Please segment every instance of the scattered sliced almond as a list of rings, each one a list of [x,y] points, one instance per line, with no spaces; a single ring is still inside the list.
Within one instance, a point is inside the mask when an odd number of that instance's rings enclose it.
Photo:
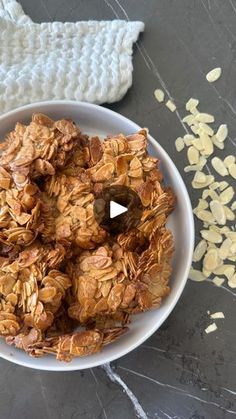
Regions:
[[[234,191],[232,186],[230,186],[222,192],[219,197],[220,201],[223,205],[226,205],[233,199],[234,195]]]
[[[209,316],[213,319],[224,319],[225,317],[223,312],[216,312],[212,314]]]
[[[205,209],[197,211],[196,215],[197,217],[198,218],[203,221],[212,224],[210,223],[214,224],[215,223],[215,219],[211,212],[207,210],[203,210]]]
[[[199,126],[195,125],[191,125],[190,128],[192,132],[196,135],[200,134],[199,133]]]
[[[200,282],[205,280],[206,278],[201,271],[199,271],[195,269],[191,268],[189,274],[189,279],[194,280],[192,281]]]
[[[220,248],[218,253],[220,258],[223,260],[227,259],[230,253],[230,250],[232,245],[232,241],[228,238],[226,238],[223,242]]]
[[[164,93],[161,89],[157,89],[154,91],[154,95],[157,101],[160,103],[164,101],[165,94]]]
[[[218,267],[219,267],[220,262],[221,262],[219,258],[218,253],[216,248],[210,248],[205,255],[203,262],[203,265],[205,269],[211,272],[212,272]]]
[[[207,270],[203,267],[202,271],[206,278],[209,278],[212,273],[212,272]]]
[[[199,102],[200,101],[194,98],[190,98],[187,102],[185,106],[187,111],[190,111],[194,109],[198,106]]]
[[[176,109],[176,105],[170,100],[169,99],[166,103],[166,107],[172,112],[174,112]]]
[[[213,115],[206,113],[199,113],[195,116],[195,120],[198,122],[207,123],[211,123],[215,121],[213,120],[215,120]]]
[[[197,164],[199,161],[199,152],[195,147],[191,146],[188,148],[187,155],[188,159],[191,166],[192,165]]]
[[[219,197],[217,193],[213,190],[209,188],[210,189],[206,189],[203,191],[202,198],[205,199],[209,197],[213,200],[218,200]],[[209,186],[210,188],[210,185]]]
[[[235,272],[235,267],[233,265],[227,264],[223,264],[223,265],[218,267],[214,269],[213,273],[216,275],[222,275],[226,276],[226,277],[229,281],[233,276]]]
[[[207,124],[203,122],[200,122],[199,124],[199,128],[205,133],[211,137],[214,135],[214,130]]]
[[[203,172],[197,171],[194,176],[193,181],[194,181],[198,183],[206,183],[207,178],[205,174]]]
[[[211,161],[212,166],[215,170],[216,172],[222,176],[224,176],[228,175],[228,171],[224,163],[221,159],[217,157],[213,157]]]
[[[236,242],[236,232],[232,231],[225,231],[225,233],[224,233],[226,237],[230,238],[232,242]]]
[[[194,125],[195,119],[194,115],[190,114],[187,115],[181,120],[189,126],[191,126],[193,123]]]
[[[193,165],[187,166],[184,168],[184,171],[187,173],[193,171],[201,171],[206,164],[207,162],[206,158],[202,156],[200,156],[199,163],[197,165]]]
[[[208,326],[205,330],[206,333],[208,334],[215,331],[216,329],[217,331],[217,327],[216,323],[212,323],[212,324]]]
[[[205,175],[206,177],[206,179],[204,183],[203,182],[199,183],[201,182],[196,182],[194,179],[192,182],[192,187],[195,189],[199,189],[204,188],[208,186],[214,181],[214,177],[211,175]]]
[[[183,138],[179,137],[175,140],[175,145],[176,149],[178,152],[182,151],[185,146],[185,142],[184,142]]]
[[[215,276],[217,277],[214,277],[212,281],[216,286],[220,287],[224,282],[224,278],[222,278]]]
[[[228,128],[226,124],[222,124],[218,129],[215,135],[217,140],[217,141],[222,142],[224,142],[228,135]]]
[[[220,77],[222,73],[222,69],[220,67],[216,67],[218,68],[215,68],[208,72],[206,76],[207,81],[211,83],[217,81]]]
[[[214,134],[211,138],[212,138],[212,141],[213,143],[218,149],[223,150],[225,146],[224,143],[225,142],[219,142]]]
[[[231,165],[230,165],[228,170],[230,175],[235,179],[236,179],[236,165],[235,163]]]
[[[192,141],[192,145],[199,151],[203,151],[204,149],[204,148],[201,138],[199,137],[200,138],[196,138]]]
[[[230,221],[234,221],[235,219],[235,215],[233,211],[231,211],[231,209],[226,206],[224,206],[225,216],[226,214],[226,219]]]
[[[210,203],[210,208],[215,220],[216,220],[219,225],[225,225],[226,223],[226,216],[223,205],[218,201],[216,200],[212,200]]]
[[[205,230],[201,230],[200,232],[203,239],[204,239],[209,242],[214,243],[222,243],[222,235],[216,232],[217,231]]]
[[[203,199],[199,199],[197,207],[193,209],[194,214],[195,214],[200,210],[204,210],[208,208],[209,206],[207,201]]]
[[[200,136],[201,142],[204,148],[201,154],[206,155],[208,156],[212,154],[214,150],[213,144],[208,134],[204,133]]]
[[[224,159],[224,163],[227,168],[228,168],[233,164],[234,164],[236,159],[235,156],[231,155],[229,155]]]
[[[204,255],[207,249],[207,242],[205,240],[201,240],[197,245],[195,248],[193,255],[193,261],[196,262],[200,261]]]

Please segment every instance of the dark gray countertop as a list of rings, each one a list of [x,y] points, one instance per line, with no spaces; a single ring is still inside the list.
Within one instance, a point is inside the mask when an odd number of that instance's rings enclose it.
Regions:
[[[136,350],[115,362],[110,367],[67,373],[50,373],[34,371],[1,360],[0,419],[82,418],[127,419],[138,418],[184,419],[228,419],[236,416],[236,353],[235,349],[236,333],[235,322],[236,316],[235,303],[236,291],[206,283],[194,283],[189,281],[177,306],[158,332]],[[185,162],[182,155],[177,155],[174,145],[175,138],[184,132],[176,114],[171,114],[164,106],[158,105],[153,96],[154,89],[163,85],[174,98],[178,106],[180,114],[184,116],[184,104],[190,96],[200,98],[201,108],[214,114],[219,123],[227,123],[232,138],[236,137],[236,0],[49,0],[20,0],[24,10],[36,22],[56,20],[111,19],[118,18],[144,21],[147,27],[139,42],[139,48],[135,48],[134,61],[133,85],[124,100],[110,107],[149,129],[152,134],[168,152],[182,173]],[[217,331],[207,336],[203,331],[209,323],[207,311],[224,311],[225,320],[221,320]],[[222,66],[223,74],[221,80],[214,85],[207,84],[205,77],[206,72],[216,66]],[[235,154],[235,147],[229,142],[224,154]],[[197,197],[189,188],[192,201],[194,205]],[[187,187],[191,176],[185,176]]]

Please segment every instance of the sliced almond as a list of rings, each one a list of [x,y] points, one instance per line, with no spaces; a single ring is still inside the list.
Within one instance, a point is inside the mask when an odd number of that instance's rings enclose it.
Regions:
[[[202,271],[203,275],[207,278],[209,278],[212,272],[207,270],[203,267]]]
[[[191,126],[193,123],[194,125],[195,119],[194,115],[190,114],[187,115],[181,120],[189,126]]]
[[[214,135],[214,130],[207,124],[203,122],[200,122],[199,125],[200,130],[205,133],[211,137]]]
[[[213,200],[218,200],[219,197],[217,193],[213,190],[210,189],[206,189],[203,191],[202,198],[205,199],[209,197]]]
[[[193,165],[198,163],[199,161],[199,152],[195,147],[191,146],[190,146],[188,150],[187,155],[190,165]]]
[[[200,282],[206,280],[206,278],[201,271],[199,271],[195,269],[191,268],[189,274],[189,279],[191,279],[193,281]]]
[[[233,199],[234,195],[234,190],[232,186],[230,186],[222,192],[219,197],[220,201],[223,205],[226,205]]]
[[[199,102],[199,100],[192,98],[190,98],[187,102],[185,106],[187,111],[190,111],[194,109],[198,106]]]
[[[201,138],[195,138],[192,142],[192,144],[196,149],[200,151],[204,150],[203,144],[201,140]]]
[[[235,215],[233,211],[231,211],[231,209],[226,206],[224,206],[225,216],[226,214],[226,219],[230,221],[234,221],[235,219]]]
[[[212,200],[210,203],[210,208],[214,218],[220,226],[221,225],[225,225],[226,223],[226,216],[223,205],[219,201],[215,200]]]
[[[222,275],[226,276],[226,277],[229,281],[233,276],[235,272],[235,267],[233,265],[227,264],[223,264],[223,265],[218,267],[213,270],[213,273],[216,275]]]
[[[213,332],[217,330],[217,326],[216,323],[212,323],[212,324],[208,326],[205,330],[206,333],[208,334]]]
[[[195,125],[191,125],[190,128],[192,132],[196,135],[200,134],[199,133],[199,129],[198,125],[194,124]]]
[[[215,68],[208,72],[206,76],[207,81],[211,83],[217,81],[220,77],[222,73],[222,69],[220,67],[216,67],[218,68]]]
[[[229,238],[226,238],[223,242],[218,252],[219,256],[222,260],[225,260],[229,255],[231,250],[232,242]]]
[[[224,283],[224,278],[222,278],[215,276],[217,277],[214,277],[212,281],[215,285],[219,287],[220,286]]]
[[[185,146],[185,142],[184,142],[183,138],[179,137],[175,140],[175,146],[177,151],[179,152],[183,150]]]
[[[193,255],[193,261],[196,262],[200,261],[204,255],[207,249],[207,242],[205,240],[201,240],[197,245],[195,248]]]
[[[187,173],[193,171],[201,171],[206,164],[207,162],[206,158],[202,156],[200,156],[199,163],[197,165],[193,165],[187,166],[184,168],[184,171]]]
[[[184,138],[186,145],[190,146],[192,143],[192,141],[196,138],[191,134],[185,134],[183,138]]]
[[[154,95],[157,101],[160,103],[164,101],[165,94],[164,93],[161,89],[157,89],[154,91]]]
[[[197,182],[198,183],[206,183],[207,178],[205,174],[203,172],[197,171],[195,174],[194,179],[193,177],[193,181]]]
[[[213,248],[210,248],[205,255],[203,262],[203,265],[205,269],[211,272],[212,272],[219,266],[221,262],[218,255],[217,249]]]
[[[217,157],[213,157],[211,161],[211,163],[216,172],[222,176],[224,176],[228,175],[228,171],[224,164],[224,163],[221,159]]]
[[[195,120],[198,122],[207,123],[211,123],[215,121],[213,120],[215,120],[213,115],[205,113],[199,113],[195,116]]]
[[[192,182],[192,187],[195,189],[199,189],[204,188],[208,186],[214,181],[214,177],[211,175],[205,175],[206,177],[206,179],[204,183],[199,183],[194,180]]]
[[[229,155],[224,159],[224,163],[227,168],[228,168],[233,164],[234,164],[236,159],[235,156],[231,155]]]
[[[228,170],[230,175],[235,179],[236,179],[236,165],[235,163],[231,165],[230,165]]]
[[[174,101],[168,100],[166,103],[166,107],[172,112],[176,111],[176,105],[172,102]]]
[[[214,150],[213,144],[208,134],[205,133],[200,136],[201,142],[204,148],[204,149],[201,153],[202,155],[206,155],[208,156],[212,154]]]
[[[214,243],[222,243],[222,236],[221,234],[216,232],[217,231],[205,230],[201,230],[200,232],[203,239],[204,239],[209,242]]]
[[[214,224],[215,223],[215,219],[211,212],[207,210],[203,210],[205,209],[197,211],[196,216],[201,220],[210,224]]]
[[[224,319],[225,317],[223,312],[214,312],[216,313],[213,313],[209,316],[213,319]]]
[[[226,237],[230,238],[232,242],[236,242],[236,232],[232,231],[225,231],[225,233],[224,233]]]
[[[212,141],[213,143],[218,149],[223,150],[225,146],[224,143],[225,142],[219,142],[214,134],[212,137]]]
[[[193,209],[194,214],[196,214],[199,210],[203,210],[208,208],[209,204],[208,203],[205,199],[199,199],[197,207]]]
[[[222,142],[224,142],[228,135],[228,128],[226,124],[221,124],[223,125],[220,125],[215,135],[217,140],[217,141]]]

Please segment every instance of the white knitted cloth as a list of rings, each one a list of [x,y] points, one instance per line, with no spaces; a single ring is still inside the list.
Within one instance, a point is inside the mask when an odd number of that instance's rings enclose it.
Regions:
[[[125,94],[132,83],[132,47],[145,25],[141,22],[128,22],[120,20],[108,21],[92,21],[72,23],[63,23],[59,22],[36,24],[24,13],[19,3],[14,0],[0,0],[0,113],[24,104],[41,100],[58,99],[64,99],[79,100],[96,103],[113,102],[120,100]]]

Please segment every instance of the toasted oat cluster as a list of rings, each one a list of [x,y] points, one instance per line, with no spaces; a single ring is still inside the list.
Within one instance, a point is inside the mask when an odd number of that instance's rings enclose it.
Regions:
[[[97,137],[91,138],[81,133],[80,128],[70,120],[54,121],[42,114],[34,114],[29,125],[17,124],[1,145],[0,168],[0,333],[6,342],[26,351],[29,355],[38,357],[48,353],[56,355],[58,360],[69,361],[75,356],[84,356],[98,351],[127,331],[130,315],[158,307],[170,290],[168,283],[171,272],[171,259],[173,252],[173,238],[171,232],[165,227],[168,216],[175,206],[175,197],[171,189],[162,185],[163,176],[158,167],[158,160],[147,153],[147,134],[145,130],[129,136],[119,135],[106,138],[102,143]],[[124,185],[130,187],[138,194],[143,206],[142,216],[139,225],[128,232],[112,235],[97,223],[93,209],[96,195],[109,185]]]

